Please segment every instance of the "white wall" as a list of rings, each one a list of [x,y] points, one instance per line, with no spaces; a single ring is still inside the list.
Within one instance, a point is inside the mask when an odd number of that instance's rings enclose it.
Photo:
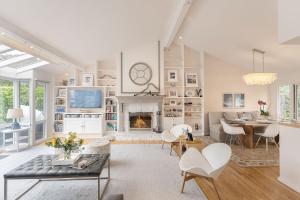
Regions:
[[[247,86],[244,82],[242,78],[243,74],[250,73],[243,67],[236,66],[229,64],[225,63],[221,60],[205,53],[204,56],[204,103],[205,125],[205,133],[209,132],[208,131],[208,112],[229,111],[241,111],[239,112],[258,110],[259,108],[257,102],[259,99],[267,101],[269,104],[268,91],[268,87],[264,86]],[[223,93],[245,93],[245,109],[223,109]]]
[[[291,43],[300,43],[300,19],[299,21],[300,15],[299,9],[300,7],[300,1],[298,0],[278,0],[278,34],[279,42],[282,43],[286,42]]]
[[[152,43],[143,44],[138,47],[137,47],[123,51],[123,91],[126,92],[132,92],[136,93],[146,88],[146,86],[140,86],[136,85],[130,80],[129,75],[129,71],[132,65],[138,62],[142,62],[146,63],[151,67],[152,71],[152,78],[150,82],[148,83],[152,83],[158,87],[159,73],[160,71],[160,75],[161,79],[160,80],[161,92],[162,94],[163,84],[163,50],[161,45],[160,50],[160,64],[161,68],[159,70],[158,67],[158,45],[157,41],[153,41]],[[131,94],[121,93],[121,82],[120,85],[118,93],[121,95],[129,95]],[[120,61],[117,61],[119,67],[117,68],[121,68]],[[119,81],[121,81],[121,74],[119,74],[118,77]],[[153,91],[157,91],[153,88],[149,88]],[[119,70],[119,73],[121,73],[121,70]]]

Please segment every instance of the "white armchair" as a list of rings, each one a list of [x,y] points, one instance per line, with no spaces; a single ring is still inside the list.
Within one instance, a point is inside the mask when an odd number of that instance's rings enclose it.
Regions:
[[[257,146],[261,138],[261,137],[265,137],[266,143],[266,150],[268,150],[268,145],[269,139],[274,143],[277,148],[278,149],[279,149],[278,145],[275,139],[275,138],[279,133],[279,125],[277,124],[270,124],[265,130],[263,133],[254,133],[254,134],[259,136],[259,137],[256,143],[255,147]]]
[[[214,143],[206,147],[200,152],[196,149],[191,147],[184,153],[180,160],[179,165],[180,169],[184,172],[184,177],[181,192],[182,193],[184,189],[185,182],[195,178],[200,177],[205,178],[212,183],[220,200],[220,197],[214,181],[216,180],[226,166],[230,160],[232,152],[230,147],[226,144],[222,143]]]
[[[185,133],[183,132],[188,129],[189,132],[192,132],[192,127],[188,125],[184,124],[179,124],[181,125],[175,125],[177,126],[172,127],[170,131],[168,130],[163,131],[162,135],[161,133],[162,145],[162,150],[163,148],[165,143],[170,143],[171,147],[170,152],[170,156],[172,153],[173,144],[178,143],[178,138]]]
[[[240,137],[241,135],[245,135],[245,132],[243,128],[241,127],[237,127],[231,126],[227,123],[226,123],[224,119],[220,119],[220,121],[222,125],[224,132],[227,134],[226,141],[227,142],[229,138],[229,142],[230,146],[232,143],[232,139],[234,143],[238,141],[243,148],[243,143]]]

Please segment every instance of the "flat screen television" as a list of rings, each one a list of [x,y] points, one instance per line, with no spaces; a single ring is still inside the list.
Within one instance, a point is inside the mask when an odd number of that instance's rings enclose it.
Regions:
[[[69,92],[69,102],[70,108],[102,108],[102,91],[98,89],[71,89]]]

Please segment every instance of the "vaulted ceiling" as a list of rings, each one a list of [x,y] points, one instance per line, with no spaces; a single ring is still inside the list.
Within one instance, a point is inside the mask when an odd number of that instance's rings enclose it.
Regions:
[[[86,67],[95,65],[96,61],[118,53],[123,50],[138,46],[142,43],[152,42],[163,38],[170,30],[170,23],[178,6],[182,0],[86,0],[82,1],[66,0],[0,0],[0,24],[53,52],[75,63]],[[192,5],[177,36],[182,35],[185,43],[193,48],[205,51],[229,63],[236,65],[247,67],[251,70],[252,60],[251,48],[257,48],[266,51],[266,70],[271,71],[291,71],[300,68],[300,46],[294,45],[279,45],[277,32],[277,0],[193,0]]]
[[[163,37],[176,7],[180,0],[98,0],[84,0],[80,1],[68,0],[0,0],[0,20],[8,26],[14,25],[17,32],[21,35],[26,35],[27,39],[39,43],[46,48],[69,59],[78,64],[86,67],[95,65],[96,61],[120,52],[122,50],[137,46],[143,43],[156,41]]]
[[[297,69],[300,71],[300,45],[295,45],[279,44],[278,40],[277,13],[277,0],[195,0],[191,7],[179,34],[182,35],[185,43],[197,49],[205,51],[229,63],[240,66],[247,67],[252,71],[252,49],[257,48],[266,51],[265,59],[266,71],[293,71]],[[257,57],[257,64],[261,65],[261,57]],[[261,68],[256,69],[261,71]]]

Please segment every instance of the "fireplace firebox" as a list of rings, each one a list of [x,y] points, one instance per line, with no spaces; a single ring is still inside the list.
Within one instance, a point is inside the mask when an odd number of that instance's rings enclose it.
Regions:
[[[129,113],[129,124],[130,130],[152,130],[152,112],[137,112],[133,113]]]

